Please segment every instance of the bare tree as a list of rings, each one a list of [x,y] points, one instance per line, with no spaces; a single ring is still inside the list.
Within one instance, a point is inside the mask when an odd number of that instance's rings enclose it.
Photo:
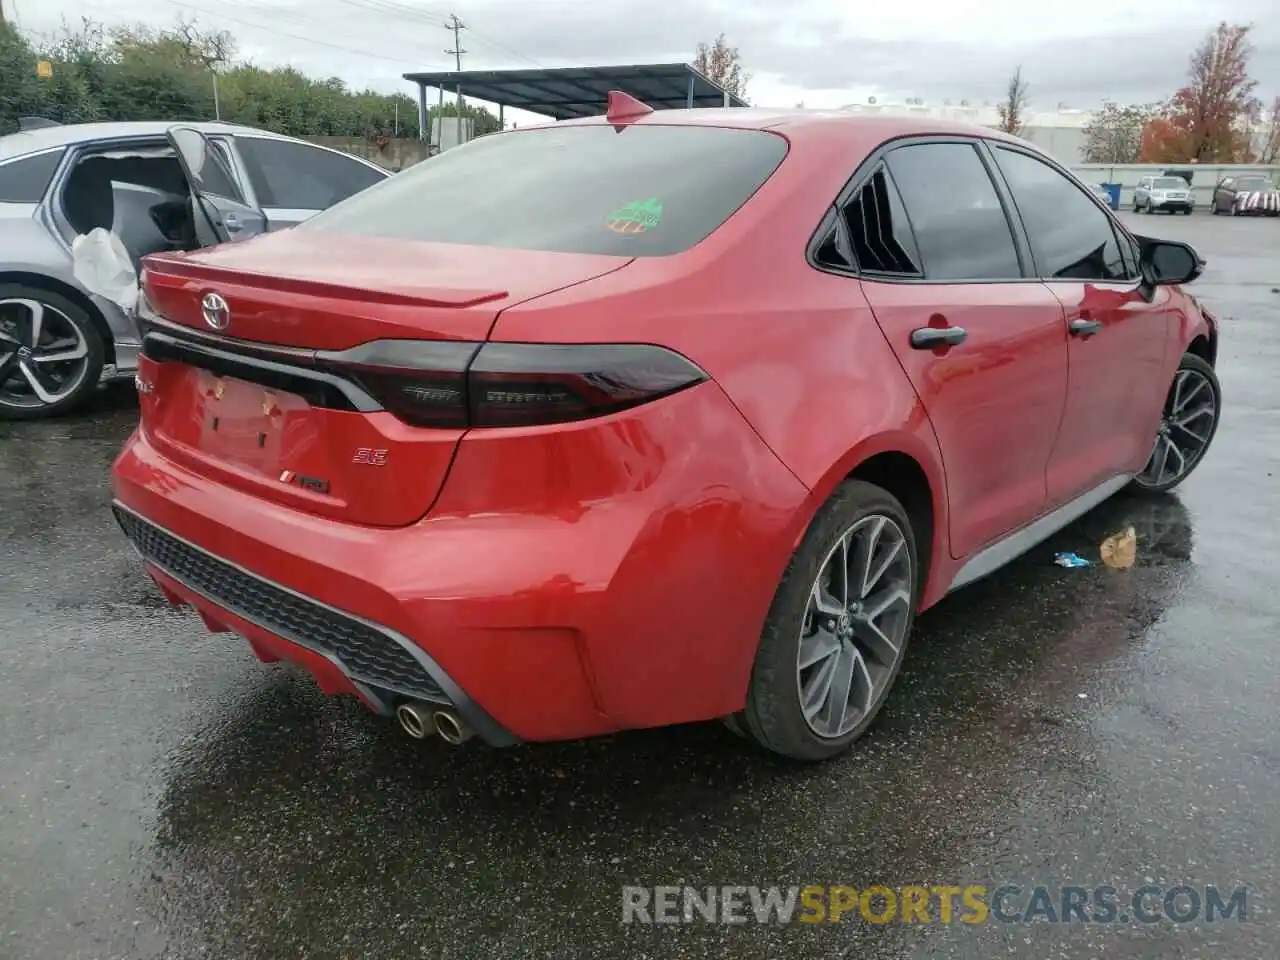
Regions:
[[[1028,92],[1029,86],[1023,77],[1021,65],[1018,65],[1009,79],[1004,101],[996,107],[1000,120],[997,128],[1012,135],[1021,135],[1025,126],[1025,114],[1029,103]]]
[[[742,70],[739,48],[728,45],[725,33],[720,33],[712,44],[699,42],[696,49],[693,66],[697,71],[720,86],[731,94],[744,98],[747,84],[751,75]]]

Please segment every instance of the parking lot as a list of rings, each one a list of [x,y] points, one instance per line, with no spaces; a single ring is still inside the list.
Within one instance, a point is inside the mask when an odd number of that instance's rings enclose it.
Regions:
[[[1280,537],[1280,222],[1208,217],[1133,217],[1134,229],[1193,242],[1210,264],[1194,290],[1223,320],[1219,364],[1227,412],[1209,458],[1176,496],[1152,503],[1113,500],[998,574],[945,601],[921,619],[901,681],[875,729],[849,756],[813,769],[768,759],[716,723],[505,751],[415,742],[350,701],[324,698],[307,677],[256,661],[245,643],[208,633],[196,615],[168,608],[109,517],[107,468],[137,416],[129,389],[110,390],[94,408],[68,421],[0,425],[0,957],[15,960],[312,958],[931,957],[1196,957],[1241,960],[1280,956],[1274,905],[1280,893],[1280,653],[1280,594],[1275,590]],[[621,924],[622,885],[792,885],[943,885],[1248,887],[1248,918],[1206,923],[871,924],[857,918],[826,925]],[[1140,536],[1134,569],[1062,569],[1051,562],[1059,549],[1097,558],[1099,541],[1133,522]]]

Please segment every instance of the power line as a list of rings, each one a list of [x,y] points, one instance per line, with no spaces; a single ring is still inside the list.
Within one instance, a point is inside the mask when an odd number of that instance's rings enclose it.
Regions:
[[[395,15],[408,19],[431,24],[436,26],[447,25],[447,17],[439,13],[394,2],[390,0],[337,0],[339,2],[352,7],[372,12]]]
[[[264,32],[283,37],[363,56],[406,65],[421,67],[421,62],[374,52],[321,40],[281,30],[258,23],[228,15],[219,11],[215,13],[180,0],[167,0],[170,5],[248,26]]]
[[[445,50],[445,54],[452,54],[455,58],[455,69],[460,72],[462,68],[461,65],[461,56],[467,52],[461,45],[460,38],[460,31],[467,28],[465,24],[454,14],[451,13],[446,28],[452,32],[454,36],[454,48]]]
[[[447,15],[394,0],[337,0],[339,2],[352,7],[373,12],[392,14],[406,19],[452,29],[451,15]],[[544,66],[541,62],[505,44],[486,32],[482,31],[470,24],[465,26],[482,44],[539,67]],[[452,55],[454,51],[445,51]]]
[[[506,45],[494,39],[489,35],[471,27],[472,34],[483,43],[491,47],[495,48],[519,59],[530,63],[541,68],[545,66],[541,62]]]

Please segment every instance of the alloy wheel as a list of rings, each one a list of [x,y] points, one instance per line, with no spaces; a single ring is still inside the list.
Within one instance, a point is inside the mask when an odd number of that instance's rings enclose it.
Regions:
[[[910,624],[914,592],[914,569],[904,532],[892,518],[875,514],[858,519],[838,540],[824,560],[811,587],[801,629],[796,665],[797,687],[803,716],[812,733],[824,738],[839,738],[852,730],[870,713],[886,690],[903,651]]]
[[[1203,455],[1213,435],[1219,411],[1217,396],[1208,378],[1196,369],[1179,369],[1172,384],[1150,459],[1135,481],[1142,487],[1163,487],[1179,480],[1193,469]]]
[[[0,405],[25,408],[36,408],[61,402],[77,391],[83,383],[89,364],[89,348],[78,326],[58,308],[39,300],[27,298],[0,298]]]

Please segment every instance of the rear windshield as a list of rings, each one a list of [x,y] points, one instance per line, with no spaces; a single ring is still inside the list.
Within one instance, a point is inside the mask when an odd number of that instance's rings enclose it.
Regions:
[[[416,165],[311,218],[295,229],[521,249],[626,256],[664,256],[684,251],[712,233],[763,184],[784,159],[788,145],[782,137],[764,131],[640,124],[620,129],[604,124],[542,128],[486,136]]]
[[[1240,178],[1237,182],[1236,189],[1240,191],[1268,191],[1275,188],[1269,179],[1257,177],[1255,178]]]
[[[1161,177],[1154,180],[1154,187],[1166,189],[1185,189],[1189,186],[1186,181],[1178,177]]]

